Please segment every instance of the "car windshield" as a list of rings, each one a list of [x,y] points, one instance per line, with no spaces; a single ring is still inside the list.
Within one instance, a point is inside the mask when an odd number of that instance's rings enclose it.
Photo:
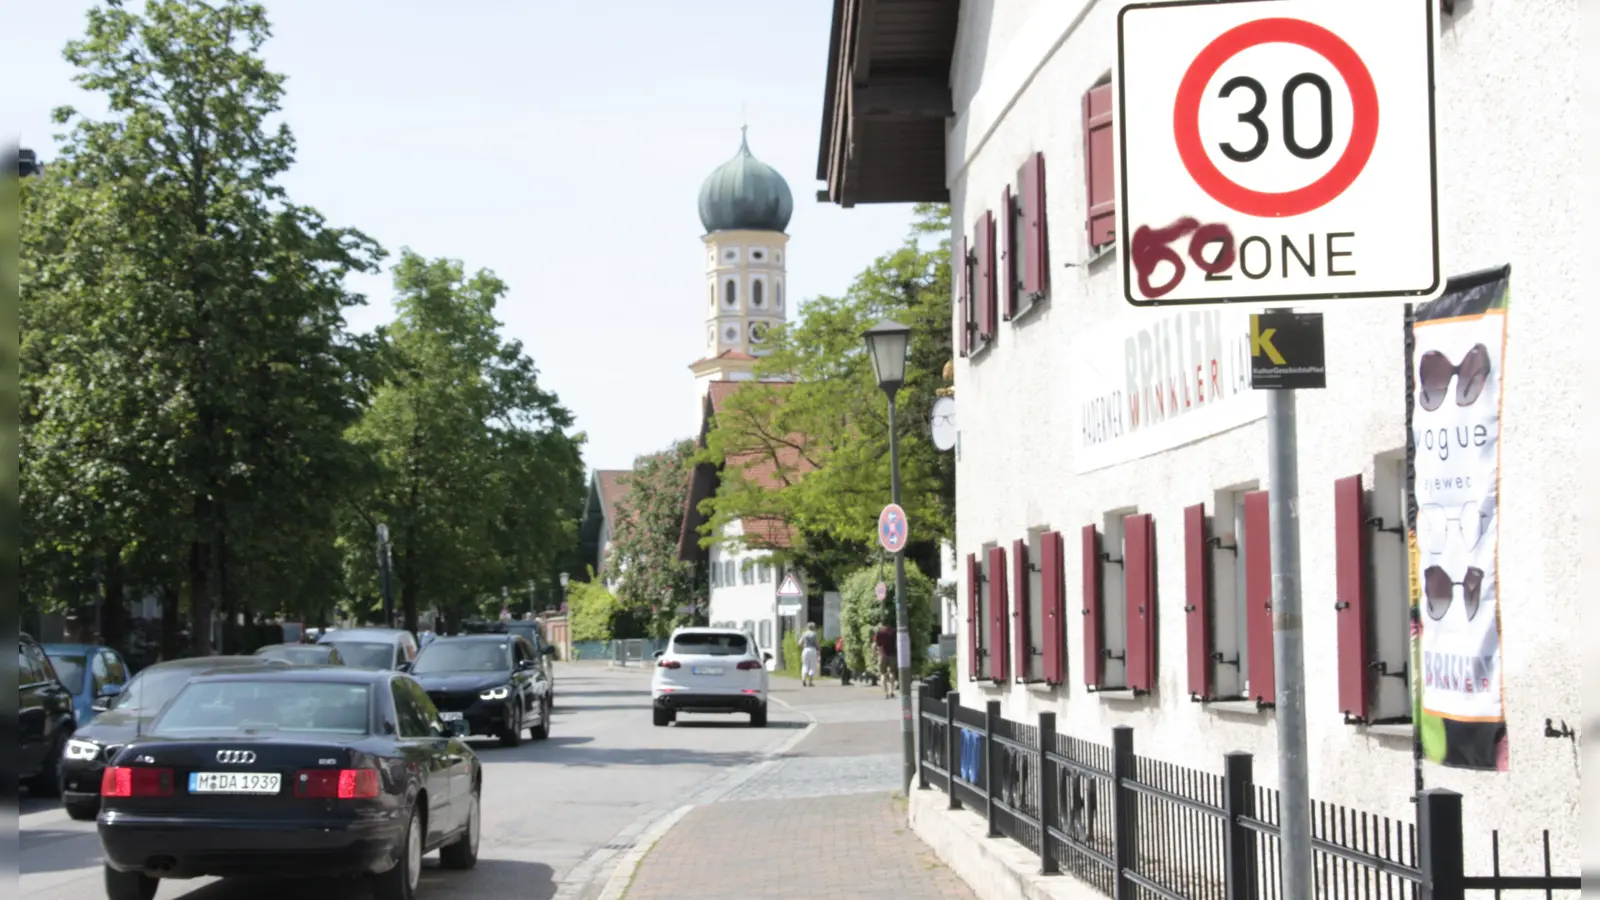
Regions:
[[[742,656],[748,652],[748,640],[744,635],[736,634],[690,632],[678,635],[673,638],[673,652],[680,654],[720,656]]]
[[[370,721],[370,691],[368,685],[330,682],[309,682],[264,679],[202,682],[187,686],[150,727],[153,734],[186,736],[277,731],[367,734]]]
[[[337,648],[347,665],[359,668],[388,669],[393,667],[396,656],[395,646],[388,643],[364,642],[328,642]]]
[[[444,672],[498,672],[507,671],[509,667],[509,642],[480,640],[460,641],[435,640],[421,653],[412,669],[413,674],[424,674]]]
[[[186,667],[175,667],[164,669],[151,669],[137,675],[113,701],[112,708],[129,711],[157,711],[182,689],[185,684],[202,670]]]
[[[258,650],[256,655],[268,659],[283,660],[294,664],[307,665],[328,664],[333,650],[327,647],[307,646],[289,646],[287,647],[271,647]]]
[[[49,654],[49,659],[57,674],[59,681],[75,696],[81,696],[84,689],[84,675],[86,664],[86,658],[81,655],[61,655]]]

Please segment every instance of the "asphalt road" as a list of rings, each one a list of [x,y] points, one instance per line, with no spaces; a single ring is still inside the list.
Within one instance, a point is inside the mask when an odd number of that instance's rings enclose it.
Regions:
[[[550,900],[594,897],[619,854],[656,819],[685,804],[712,800],[758,770],[753,765],[797,736],[806,723],[802,715],[773,703],[768,729],[749,729],[747,716],[684,716],[677,727],[657,728],[650,723],[647,669],[610,670],[604,663],[558,663],[554,726],[550,739],[503,750],[491,740],[475,744],[485,767],[482,834],[478,867],[466,873],[441,871],[429,857],[419,898]],[[93,822],[72,822],[55,802],[22,798],[20,813],[19,897],[28,900],[86,900],[103,895],[99,846]],[[323,881],[194,880],[164,882],[156,897],[196,900],[278,900],[291,894],[298,900],[360,900],[367,892],[351,882]]]

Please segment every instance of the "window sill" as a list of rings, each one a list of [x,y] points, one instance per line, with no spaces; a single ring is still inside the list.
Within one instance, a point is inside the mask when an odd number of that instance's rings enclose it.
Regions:
[[[1260,707],[1256,700],[1239,699],[1235,700],[1212,701],[1204,703],[1206,710],[1220,714],[1240,716],[1258,716],[1266,713],[1271,709]]]
[[[995,342],[992,337],[987,339],[982,339],[976,342],[974,346],[970,349],[967,355],[969,362],[975,362],[989,353]]]
[[[1149,693],[1138,692],[1130,688],[1103,688],[1092,692],[1095,697],[1113,701],[1141,701],[1148,697]]]
[[[1042,293],[1034,299],[1028,301],[1006,321],[1014,325],[1024,324],[1038,310],[1045,305],[1047,295]]]
[[[1414,725],[1408,724],[1392,724],[1370,725],[1361,728],[1362,733],[1373,737],[1389,739],[1404,739],[1410,742],[1414,737]]]

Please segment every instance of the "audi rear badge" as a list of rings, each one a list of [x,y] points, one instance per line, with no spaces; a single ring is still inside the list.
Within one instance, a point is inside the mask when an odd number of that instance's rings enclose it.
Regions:
[[[256,762],[256,755],[253,751],[241,750],[222,750],[217,752],[216,757],[218,763],[227,764],[249,764]]]

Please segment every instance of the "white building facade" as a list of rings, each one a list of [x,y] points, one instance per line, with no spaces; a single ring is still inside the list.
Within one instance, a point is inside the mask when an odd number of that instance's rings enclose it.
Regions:
[[[1090,0],[989,0],[950,10],[948,110],[929,99],[902,107],[892,127],[842,105],[851,43],[839,21],[861,5],[838,4],[822,165],[832,201],[854,203],[949,199],[963,290],[953,315],[959,424],[957,566],[960,703],[971,708],[999,699],[1008,718],[1027,723],[1052,710],[1060,732],[1107,745],[1113,725],[1132,725],[1138,754],[1218,773],[1226,751],[1252,752],[1257,783],[1277,785],[1269,615],[1263,645],[1252,608],[1261,601],[1268,463],[1264,395],[1249,390],[1248,314],[1223,308],[1137,309],[1124,300],[1111,137],[1119,3]],[[1499,829],[1506,871],[1541,872],[1539,833],[1550,828],[1555,869],[1577,872],[1580,778],[1575,741],[1547,734],[1545,723],[1581,720],[1580,494],[1570,482],[1581,466],[1578,383],[1569,376],[1579,349],[1581,228],[1581,145],[1575,121],[1580,26],[1577,1],[1476,0],[1436,10],[1436,123],[1443,276],[1510,267],[1503,353],[1492,351],[1500,394],[1497,510],[1444,513],[1445,527],[1497,531],[1503,754],[1496,767],[1471,769],[1421,763],[1421,784],[1462,793],[1468,866],[1488,858],[1491,829]],[[1407,332],[1402,301],[1315,305],[1325,315],[1327,389],[1298,393],[1299,533],[1311,791],[1314,798],[1410,822],[1418,774],[1413,745],[1407,522]],[[1361,650],[1341,635],[1340,604],[1357,583],[1367,606]],[[1365,693],[1364,708],[1349,716],[1349,678]],[[868,95],[874,75],[854,72],[856,97]],[[1028,647],[1017,643],[1015,614],[1027,617]],[[1190,626],[1196,605],[1211,611],[1203,631]],[[1031,567],[1022,592],[1014,578],[1018,560]],[[942,185],[923,174],[937,153]]]

